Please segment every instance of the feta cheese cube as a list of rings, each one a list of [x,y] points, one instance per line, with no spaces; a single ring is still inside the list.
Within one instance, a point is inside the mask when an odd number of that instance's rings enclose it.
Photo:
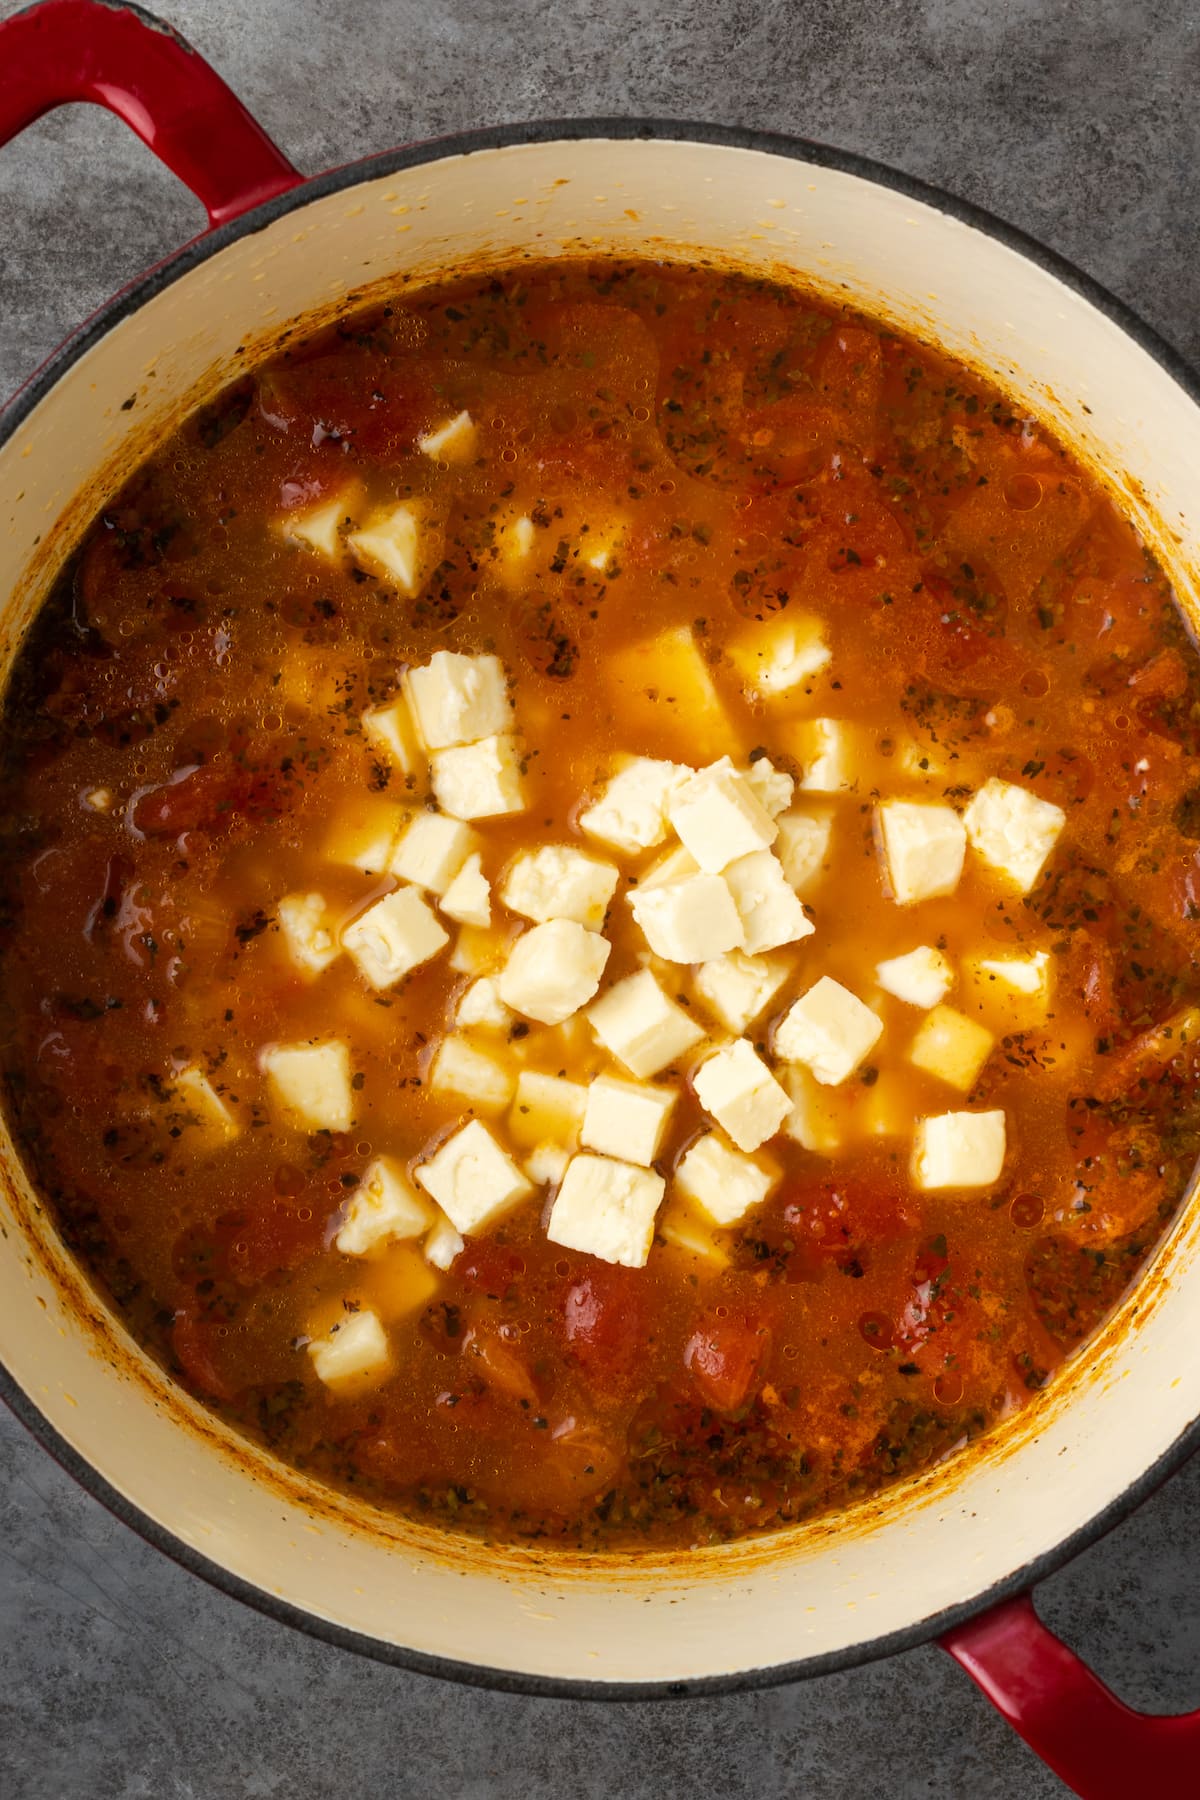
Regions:
[[[379,876],[388,870],[397,838],[406,817],[401,808],[374,795],[346,795],[337,802],[331,827],[323,843],[323,854],[330,861],[356,868],[363,873]]]
[[[537,1146],[525,1161],[525,1172],[536,1186],[556,1186],[561,1182],[571,1158],[570,1151],[552,1143],[544,1143]]]
[[[393,507],[380,510],[371,517],[364,528],[348,534],[346,543],[356,562],[394,584],[404,597],[414,598],[419,588],[422,560],[421,525],[416,509],[409,503],[401,503]]]
[[[478,452],[478,433],[469,411],[463,410],[454,417],[427,433],[417,436],[417,446],[422,454],[436,461],[451,465],[461,465],[474,461]]]
[[[821,1084],[835,1086],[845,1081],[866,1058],[883,1032],[882,1022],[859,998],[834,979],[824,975],[792,1005],[775,1030],[775,1052],[787,1061],[803,1063]]]
[[[795,892],[802,894],[816,883],[817,877],[828,868],[833,820],[830,814],[817,815],[797,810],[785,812],[777,819],[778,833],[774,847],[787,880]]]
[[[338,1039],[290,1045],[278,1044],[265,1047],[259,1054],[260,1067],[266,1075],[271,1096],[277,1107],[294,1123],[309,1131],[347,1132],[355,1120],[349,1049]]]
[[[668,832],[667,807],[674,792],[693,775],[691,768],[672,762],[636,756],[608,781],[599,798],[579,816],[578,824],[585,834],[629,856],[662,843]]]
[[[448,935],[416,888],[403,887],[377,901],[342,931],[342,943],[365,978],[377,989],[387,989],[437,954],[449,941]]]
[[[413,1191],[400,1164],[393,1157],[381,1156],[370,1162],[344,1209],[343,1220],[333,1243],[341,1254],[363,1256],[386,1242],[418,1237],[429,1229],[434,1220],[434,1213],[428,1202]]]
[[[485,929],[491,922],[491,889],[486,877],[483,873],[481,856],[477,852],[469,855],[442,896],[439,905],[444,914],[457,922]]]
[[[791,1102],[791,1110],[783,1126],[784,1134],[813,1154],[827,1158],[835,1156],[842,1148],[848,1129],[847,1109],[844,1095],[818,1083],[804,1066],[792,1065],[781,1071],[781,1078]]]
[[[532,1194],[532,1187],[521,1171],[479,1120],[471,1120],[444,1143],[433,1157],[416,1168],[415,1179],[434,1199],[460,1234],[471,1235],[487,1228]]]
[[[475,1047],[456,1035],[450,1035],[443,1039],[432,1062],[430,1074],[430,1090],[439,1095],[450,1095],[467,1102],[472,1110],[481,1113],[498,1113],[508,1105],[514,1091],[514,1077],[510,1067],[493,1055]]]
[[[542,924],[553,919],[570,919],[595,931],[601,928],[618,879],[618,870],[613,864],[599,860],[567,846],[547,845],[519,854],[507,871],[500,886],[500,897],[512,911]]]
[[[880,987],[900,1000],[923,1009],[935,1007],[949,990],[953,979],[950,963],[943,953],[931,946],[921,945],[906,953],[876,964],[876,978]]]
[[[344,552],[343,534],[353,523],[352,514],[356,510],[361,494],[358,483],[352,483],[310,508],[288,512],[279,523],[287,540],[316,551],[332,562],[341,561]]]
[[[534,1147],[549,1140],[568,1149],[575,1148],[587,1105],[588,1089],[584,1085],[559,1077],[523,1068],[517,1078],[516,1094],[508,1122],[511,1135],[518,1144]]]
[[[704,1062],[694,1076],[695,1092],[702,1106],[716,1119],[740,1151],[753,1151],[777,1132],[791,1108],[789,1097],[744,1037],[725,1047]]]
[[[762,756],[751,762],[744,776],[745,781],[765,811],[774,819],[791,805],[795,787],[794,777],[784,771],[776,769],[768,757]]]
[[[501,1001],[497,981],[491,977],[480,977],[471,983],[459,999],[455,1012],[455,1023],[462,1028],[477,1028],[507,1032],[515,1021],[514,1013]]]
[[[515,585],[527,579],[527,566],[536,540],[536,529],[532,519],[526,515],[510,517],[496,528],[492,553],[494,570],[503,583]]]
[[[695,971],[693,978],[695,990],[722,1024],[733,1033],[740,1034],[763,1012],[788,979],[792,966],[789,959],[769,956],[748,956],[739,951],[733,951],[721,957],[703,963]]]
[[[665,1190],[665,1179],[651,1171],[624,1161],[583,1153],[573,1157],[562,1180],[546,1227],[549,1241],[627,1267],[644,1267],[653,1239],[655,1215]]]
[[[854,1119],[861,1133],[871,1138],[888,1138],[908,1135],[913,1125],[913,1109],[907,1080],[900,1073],[881,1071],[876,1081],[862,1092]]]
[[[456,818],[469,820],[498,817],[521,812],[525,807],[522,785],[522,755],[514,737],[502,735],[488,737],[471,744],[434,752],[431,758],[431,783],[434,794],[443,811]]]
[[[602,1045],[638,1078],[649,1078],[697,1046],[706,1033],[687,1013],[664,994],[650,970],[641,970],[621,980],[589,1008],[587,1018]]]
[[[965,832],[973,849],[1021,893],[1027,893],[1033,887],[1064,826],[1066,817],[1064,810],[1016,785],[991,777],[976,794],[964,813]]]
[[[725,1227],[740,1223],[752,1209],[763,1202],[777,1181],[778,1175],[753,1159],[734,1150],[716,1133],[710,1132],[691,1146],[674,1171],[674,1187],[698,1208],[714,1225]]]
[[[689,852],[681,846],[677,845],[672,849],[664,852],[646,869],[637,878],[637,886],[643,889],[662,885],[701,873],[699,866]]]
[[[386,1326],[424,1308],[440,1285],[429,1263],[410,1242],[390,1245],[381,1255],[364,1266],[361,1279],[364,1296]]]
[[[727,755],[689,778],[673,794],[667,804],[667,816],[682,843],[706,873],[717,874],[736,859],[769,846],[777,833],[771,815],[765,810],[745,777],[737,772]]]
[[[842,721],[830,718],[819,718],[803,722],[794,729],[793,736],[797,756],[804,770],[799,786],[804,792],[835,793],[853,790],[856,785],[851,729]]]
[[[440,896],[445,894],[475,845],[477,835],[459,819],[422,810],[416,814],[402,831],[391,860],[390,872],[406,882]]]
[[[876,809],[887,875],[893,898],[898,904],[905,905],[954,892],[961,876],[967,837],[964,824],[952,807],[938,802],[885,801]]]
[[[595,995],[612,946],[606,939],[571,920],[553,920],[532,928],[517,939],[498,982],[502,1001],[520,1014],[547,1025],[561,1024]]]
[[[790,608],[786,614],[759,622],[737,634],[728,645],[730,658],[750,691],[761,698],[790,694],[828,666],[832,655],[823,638],[821,624],[816,618],[793,614]]]
[[[236,1117],[218,1093],[205,1073],[197,1064],[191,1064],[175,1075],[167,1092],[165,1120],[168,1131],[175,1137],[188,1131],[211,1148],[228,1142],[239,1135],[240,1127]]]
[[[587,1102],[579,1141],[584,1148],[647,1166],[657,1157],[677,1096],[675,1090],[630,1082],[602,1075],[587,1089]]]
[[[317,892],[285,895],[278,903],[277,916],[289,957],[296,968],[306,975],[314,976],[324,971],[341,953],[324,896]]]
[[[975,956],[964,959],[963,968],[966,1003],[1001,1033],[1031,1028],[1044,1022],[1049,1011],[1053,982],[1053,964],[1046,951],[1037,951],[1025,956]]]
[[[423,767],[424,757],[406,696],[401,693],[386,704],[367,708],[359,717],[365,738],[373,748],[381,752],[400,773],[412,777]]]
[[[448,959],[449,967],[457,973],[475,976],[497,971],[506,959],[510,945],[510,939],[499,931],[480,928],[472,924],[465,924],[458,932],[453,949]]]
[[[607,654],[601,668],[613,692],[614,710],[621,726],[634,740],[653,744],[666,739],[675,740],[691,754],[707,759],[735,745],[738,735],[716,689],[710,669],[689,625],[681,625],[662,632],[656,637]]]
[[[751,955],[771,950],[807,937],[815,929],[801,902],[786,879],[782,865],[771,850],[762,850],[735,860],[725,869],[723,878],[732,896],[742,925],[744,950]]]
[[[687,1206],[670,1202],[656,1223],[656,1238],[670,1248],[707,1263],[709,1273],[715,1273],[729,1266],[730,1254],[722,1235],[703,1217]]]
[[[743,928],[731,891],[720,875],[700,874],[650,887],[633,889],[625,896],[652,952],[668,961],[691,963],[707,960],[743,945]]]
[[[458,1256],[465,1247],[463,1238],[447,1218],[439,1213],[436,1222],[426,1236],[423,1247],[426,1260],[431,1266],[444,1272],[449,1270]]]
[[[512,712],[503,665],[495,654],[469,655],[442,650],[435,653],[428,664],[409,669],[405,686],[423,741],[430,750],[442,750],[512,731]]]
[[[376,1312],[366,1308],[346,1315],[326,1336],[312,1340],[306,1348],[315,1373],[324,1384],[336,1390],[348,1390],[378,1384],[391,1371],[391,1351],[383,1326]]]
[[[922,1022],[907,1053],[913,1065],[966,1092],[973,1086],[990,1054],[995,1041],[991,1033],[979,1024],[947,1005],[937,1005]]]
[[[980,1112],[958,1111],[924,1118],[917,1121],[911,1174],[917,1186],[924,1191],[989,1187],[999,1180],[1006,1153],[1006,1123],[1003,1109]]]

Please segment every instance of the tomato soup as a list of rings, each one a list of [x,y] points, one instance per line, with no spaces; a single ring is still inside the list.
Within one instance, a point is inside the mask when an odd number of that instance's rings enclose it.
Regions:
[[[1196,654],[1166,580],[1130,521],[1038,421],[937,352],[811,294],[702,268],[567,261],[399,296],[278,352],[183,425],[93,524],[23,648],[4,709],[0,1062],[17,1139],[63,1237],[146,1348],[223,1418],[315,1478],[452,1530],[605,1549],[680,1547],[769,1530],[852,1501],[954,1453],[1030,1401],[1121,1297],[1178,1206],[1197,1154],[1200,681]]]

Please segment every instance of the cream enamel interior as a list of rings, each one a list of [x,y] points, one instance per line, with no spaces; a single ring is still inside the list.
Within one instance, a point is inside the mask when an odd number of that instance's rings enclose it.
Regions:
[[[22,1222],[37,1213],[27,1192],[0,1201],[0,1358],[53,1427],[119,1492],[193,1549],[258,1588],[328,1621],[431,1655],[543,1677],[611,1682],[686,1681],[852,1650],[984,1593],[1095,1517],[1200,1414],[1193,1317],[1200,1280],[1200,1208],[1189,1207],[1140,1291],[1079,1365],[990,1448],[836,1524],[827,1520],[779,1541],[682,1558],[660,1568],[570,1564],[521,1553],[455,1549],[403,1527],[371,1532],[345,1508],[313,1509],[170,1390],[110,1320],[97,1333],[82,1315],[102,1313],[49,1237]],[[580,249],[714,257],[810,279],[914,330],[992,374],[1118,482],[1194,610],[1200,551],[1200,409],[1158,363],[1103,314],[1048,272],[971,226],[860,177],[760,151],[695,143],[590,140],[501,147],[443,158],[312,201],[222,249],[127,316],[69,368],[0,451],[0,592],[11,596],[3,634],[9,651],[87,517],[177,416],[283,328],[387,278]]]

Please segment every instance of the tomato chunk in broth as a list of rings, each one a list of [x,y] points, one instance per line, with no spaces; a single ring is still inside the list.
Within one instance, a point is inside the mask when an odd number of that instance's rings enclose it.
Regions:
[[[1038,422],[942,355],[805,293],[698,268],[570,261],[398,296],[280,352],[183,425],[94,523],[29,637],[9,686],[3,729],[2,1065],[16,1138],[66,1240],[152,1354],[223,1417],[314,1477],[456,1531],[611,1548],[683,1546],[769,1530],[844,1505],[951,1454],[1030,1401],[1120,1299],[1181,1201],[1198,1149],[1200,690],[1197,657],[1166,580],[1130,522]]]

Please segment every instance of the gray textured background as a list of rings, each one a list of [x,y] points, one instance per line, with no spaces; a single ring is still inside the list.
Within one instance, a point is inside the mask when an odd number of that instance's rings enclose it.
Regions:
[[[169,16],[223,73],[299,166],[311,172],[405,140],[509,119],[606,111],[703,118],[806,134],[885,160],[984,204],[1066,254],[1138,308],[1179,349],[1199,361],[1200,23],[1192,0],[1131,4],[1126,0],[775,0],[511,0],[507,5],[465,0],[173,0]],[[150,1550],[85,1496],[8,1416],[0,1416],[0,1793],[8,1800],[316,1800],[401,1795],[420,1800],[675,1800],[860,1800],[1046,1800],[1065,1794],[936,1649],[762,1696],[614,1708],[496,1696],[398,1674],[307,1640],[211,1591]],[[113,118],[78,108],[45,120],[0,154],[0,393],[16,385],[87,310],[203,224],[200,208]],[[1130,1703],[1159,1711],[1200,1706],[1200,1460],[1196,1460],[1118,1531],[1040,1589],[1040,1611]]]

